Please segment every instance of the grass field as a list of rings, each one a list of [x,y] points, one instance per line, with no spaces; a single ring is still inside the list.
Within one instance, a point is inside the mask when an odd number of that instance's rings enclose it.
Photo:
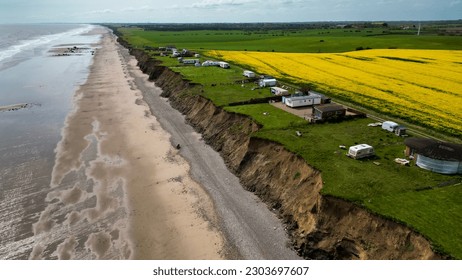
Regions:
[[[202,67],[199,69],[196,67],[175,66],[171,65],[170,68],[191,80],[202,85],[204,90],[203,95],[212,100],[213,100],[216,105],[221,106],[228,105],[229,103],[238,102],[254,99],[262,98],[271,96],[269,90],[251,90],[255,86],[252,84],[245,84],[244,86],[240,83],[235,83],[235,82],[243,79],[242,70],[234,67],[230,69],[224,69],[217,67]],[[168,58],[163,60],[175,61],[174,59]],[[179,64],[176,61],[175,64]],[[217,94],[218,91],[221,94]]]
[[[179,66],[176,59],[165,57],[157,57],[173,70],[182,74],[185,78],[202,85],[203,90],[202,94],[227,110],[248,115],[264,127],[252,136],[269,139],[282,144],[288,149],[301,156],[311,165],[322,171],[323,185],[323,194],[344,198],[363,206],[371,211],[406,224],[420,232],[433,241],[438,248],[458,259],[462,259],[462,176],[446,176],[423,170],[414,166],[407,167],[396,164],[392,159],[403,156],[404,145],[403,139],[376,127],[368,127],[367,124],[374,121],[367,119],[360,119],[333,124],[309,125],[302,119],[276,108],[269,104],[260,104],[237,106],[226,106],[234,102],[270,96],[267,89],[253,90],[250,84],[242,85],[234,82],[242,79],[242,68],[236,65],[227,70],[216,67],[192,67]],[[275,51],[294,52],[318,52],[317,47],[335,38],[331,46],[322,51],[352,51],[358,46],[387,48],[391,46],[418,48],[433,48],[461,49],[461,38],[445,36],[423,36],[417,40],[413,35],[365,36],[374,34],[366,31],[343,34],[343,30],[336,30],[326,34],[317,34],[324,31],[303,30],[299,32],[276,36],[277,32],[264,34],[253,33],[246,35],[237,31],[232,35],[225,31],[147,32],[131,29],[122,29],[125,38],[134,45],[143,46],[152,46],[175,45],[179,48],[187,48],[199,50],[241,50],[246,49],[263,50],[274,47]],[[369,160],[353,160],[345,156],[345,150],[340,149],[339,145],[347,146],[364,143],[375,146],[377,157]],[[412,77],[407,77],[403,73],[408,65],[429,66],[429,63],[421,65],[419,63],[386,58],[381,58],[374,61],[401,64],[403,68],[396,68],[401,72],[400,83],[412,83]],[[348,66],[351,61],[360,63],[368,60],[352,59],[347,56],[366,56],[368,52],[357,52],[357,54],[331,54],[344,62],[343,67]],[[442,72],[443,78],[451,79],[457,76]],[[302,137],[297,137],[295,131],[301,131]],[[450,105],[461,105],[456,101],[451,101]],[[382,56],[397,57],[401,56],[388,54]],[[418,71],[424,72],[425,67]]]
[[[380,28],[360,29],[311,29],[287,31],[257,31],[253,32],[239,31],[222,31],[218,30],[198,31],[145,31],[139,28],[120,28],[119,31],[123,32],[125,38],[137,47],[175,45],[179,47],[198,51],[215,50],[228,50],[274,52],[321,53],[344,52],[353,51],[359,48],[387,49],[391,48],[408,49],[431,49],[460,50],[462,45],[462,36],[439,36],[435,35],[425,36],[417,36],[411,31],[409,35],[395,34],[383,34],[384,30]]]
[[[246,112],[260,122],[270,123],[257,133],[255,137],[272,140],[283,144],[286,148],[299,155],[316,168],[322,171],[323,185],[322,193],[347,199],[363,206],[374,212],[409,225],[429,238],[445,252],[449,252],[458,259],[462,258],[462,200],[461,176],[448,176],[437,174],[412,166],[408,167],[395,164],[393,159],[397,157],[403,157],[404,146],[402,138],[398,137],[379,128],[369,127],[370,119],[363,119],[334,124],[292,126],[293,124],[285,126],[274,127],[270,120],[264,121],[258,111],[266,110],[266,106],[271,106],[264,104],[260,110],[253,108],[229,108],[233,111]],[[366,143],[375,147],[377,157],[371,159],[361,160],[353,160],[345,156],[346,151],[339,148],[339,145],[349,146],[361,143]],[[300,131],[303,136],[297,137],[294,131]],[[440,188],[446,183],[450,186]]]

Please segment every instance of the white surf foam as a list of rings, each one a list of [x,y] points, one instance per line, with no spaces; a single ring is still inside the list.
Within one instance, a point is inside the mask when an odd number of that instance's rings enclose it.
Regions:
[[[10,46],[4,50],[0,50],[0,62],[13,57],[21,53],[22,52],[36,48],[52,42],[60,39],[67,36],[75,36],[86,33],[93,29],[96,26],[88,25],[84,25],[83,27],[72,29],[68,31],[60,33],[48,35],[41,36],[36,38],[33,38],[26,40],[19,41],[17,44]]]

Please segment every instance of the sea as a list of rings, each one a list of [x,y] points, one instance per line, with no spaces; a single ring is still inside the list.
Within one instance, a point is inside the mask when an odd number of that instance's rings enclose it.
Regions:
[[[76,91],[87,79],[94,52],[101,35],[91,32],[98,26],[83,24],[59,24],[9,25],[0,25],[0,260],[19,259],[29,259],[34,257],[32,252],[37,246],[37,240],[34,234],[34,225],[45,212],[46,205],[45,201],[50,188],[50,181],[55,159],[55,149],[61,138],[61,133],[66,117],[73,109],[73,98]],[[56,248],[59,244],[59,238],[53,238],[55,244],[41,244],[42,248],[39,257],[43,259],[57,259]],[[80,258],[90,258],[83,254]]]

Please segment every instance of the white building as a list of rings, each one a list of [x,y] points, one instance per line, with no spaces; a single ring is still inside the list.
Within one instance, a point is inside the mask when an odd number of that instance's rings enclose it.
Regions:
[[[286,106],[291,107],[293,108],[298,107],[308,106],[321,104],[321,96],[316,94],[312,94],[308,95],[296,96],[287,97],[283,99]]]

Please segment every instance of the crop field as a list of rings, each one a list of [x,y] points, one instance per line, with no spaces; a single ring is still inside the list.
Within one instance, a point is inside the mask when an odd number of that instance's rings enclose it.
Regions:
[[[182,66],[173,58],[156,56],[162,63],[191,81],[200,85],[200,90],[191,94],[201,94],[226,110],[247,115],[263,126],[252,136],[277,142],[305,159],[308,163],[322,172],[323,184],[322,193],[351,201],[366,208],[370,211],[408,225],[430,239],[436,248],[462,260],[462,175],[447,176],[420,169],[414,165],[402,166],[395,163],[394,158],[403,157],[404,144],[402,138],[376,127],[369,127],[368,123],[376,121],[367,118],[334,123],[310,125],[304,120],[267,103],[235,106],[228,105],[235,102],[271,96],[268,89],[255,89],[253,84],[240,84],[243,69],[250,68],[260,74],[269,74],[293,84],[311,84],[317,89],[329,95],[387,115],[392,115],[410,122],[415,123],[461,137],[462,121],[462,36],[448,36],[380,35],[382,29],[357,32],[341,30],[300,30],[292,32],[272,31],[262,32],[222,31],[143,31],[139,29],[121,29],[126,40],[139,47],[173,45],[194,50],[202,54],[201,61],[213,57],[231,62],[231,68]],[[353,160],[346,156],[340,145],[349,146],[365,142],[375,147],[376,155],[373,159]],[[373,47],[373,50],[353,51],[357,46]],[[296,131],[302,132],[302,136],[297,136]],[[318,53],[320,45],[324,53]],[[388,49],[394,45],[400,49]]]
[[[424,50],[366,50],[345,53],[325,54],[268,53],[256,52],[222,51],[209,51],[208,55],[243,65],[260,73],[272,75],[278,78],[288,80],[293,83],[313,83],[317,89],[333,97],[352,102],[369,109],[405,120],[408,122],[427,127],[455,136],[462,136],[462,51]]]

